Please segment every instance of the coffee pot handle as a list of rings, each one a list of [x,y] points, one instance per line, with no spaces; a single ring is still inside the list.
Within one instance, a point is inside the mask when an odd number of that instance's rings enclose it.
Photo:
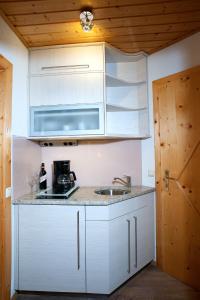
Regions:
[[[74,172],[72,171],[71,170],[69,174],[72,174],[73,176],[73,180],[75,181],[76,180],[76,176]]]

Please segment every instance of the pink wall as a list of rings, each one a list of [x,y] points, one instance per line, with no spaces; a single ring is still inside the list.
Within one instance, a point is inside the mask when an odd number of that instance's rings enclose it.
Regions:
[[[42,152],[42,162],[45,163],[48,176],[48,185],[51,185],[52,179],[52,162],[55,160],[71,160],[71,170],[75,171],[80,186],[92,186],[111,185],[113,177],[127,175],[131,175],[132,179],[132,185],[141,184],[141,142],[132,140],[122,141],[113,141],[80,141],[78,146],[66,147],[53,147],[41,148]]]
[[[19,137],[13,136],[12,143],[12,180],[13,198],[15,199],[27,193],[31,192],[30,182],[35,175],[39,174],[39,170],[41,161],[41,147],[37,144],[28,140],[23,137]]]

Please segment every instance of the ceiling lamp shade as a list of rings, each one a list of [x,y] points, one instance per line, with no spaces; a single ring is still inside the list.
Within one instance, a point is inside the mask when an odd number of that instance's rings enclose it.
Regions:
[[[87,10],[85,10],[80,13],[80,23],[82,27],[83,31],[87,32],[91,31],[94,25],[93,23],[93,19],[94,17],[91,11]]]

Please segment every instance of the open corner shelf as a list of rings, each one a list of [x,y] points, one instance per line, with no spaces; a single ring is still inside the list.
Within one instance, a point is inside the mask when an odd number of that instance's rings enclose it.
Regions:
[[[146,84],[146,81],[141,81],[135,82],[127,81],[121,78],[113,76],[113,75],[107,73],[106,76],[106,86],[109,87],[127,86],[136,86],[144,84]]]
[[[107,103],[106,108],[107,111],[109,112],[113,112],[128,111],[139,111],[146,110],[149,108],[147,107],[126,107],[124,106],[111,104]]]

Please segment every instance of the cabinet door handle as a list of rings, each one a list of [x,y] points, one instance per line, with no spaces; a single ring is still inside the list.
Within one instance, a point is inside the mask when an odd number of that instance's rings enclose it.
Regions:
[[[127,272],[130,273],[131,269],[131,258],[130,255],[131,257],[131,253],[130,246],[131,248],[130,241],[130,220],[127,219],[128,227],[128,267]]]
[[[77,268],[79,271],[80,267],[80,215],[78,210],[77,215]]]
[[[87,64],[83,64],[85,65],[67,65],[55,66],[41,67],[41,70],[46,71],[44,70],[48,70],[59,69],[57,70],[62,69],[88,69],[89,67],[89,65]]]
[[[138,250],[137,247],[138,249],[137,244],[138,241],[137,236],[137,217],[136,216],[132,217],[134,218],[135,224],[135,262],[134,267],[137,268],[138,262],[138,257],[137,250]]]

